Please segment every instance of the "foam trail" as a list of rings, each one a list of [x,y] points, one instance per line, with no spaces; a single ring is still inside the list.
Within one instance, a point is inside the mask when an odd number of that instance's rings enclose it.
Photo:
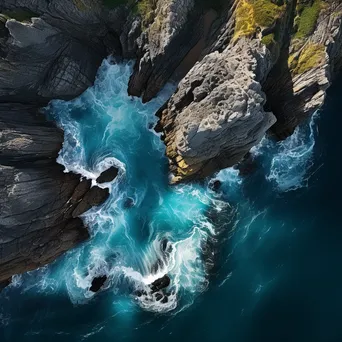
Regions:
[[[151,133],[151,128],[156,122],[155,112],[167,99],[174,90],[172,86],[167,87],[157,98],[146,104],[139,99],[127,96],[128,79],[132,71],[132,64],[113,64],[111,60],[106,60],[100,69],[94,86],[74,101],[53,101],[48,109],[65,131],[65,141],[58,160],[69,171],[80,173],[85,177],[93,180],[93,184],[102,171],[113,165],[119,168],[119,175],[113,182],[103,185],[110,188],[110,199],[101,207],[92,209],[82,217],[90,229],[92,236],[92,240],[79,248],[70,252],[59,267],[58,277],[65,283],[72,302],[80,304],[85,303],[96,295],[89,290],[93,277],[104,275],[108,276],[103,288],[110,290],[122,299],[133,294],[135,301],[143,308],[150,311],[163,312],[183,308],[191,304],[196,296],[207,288],[206,260],[203,256],[203,247],[209,238],[215,235],[215,229],[205,216],[205,211],[212,206],[216,210],[221,210],[224,204],[208,195],[206,189],[198,185],[184,185],[173,187],[168,186],[167,163],[164,146],[159,135]],[[166,274],[171,278],[171,284],[166,291],[158,291],[164,297],[162,302],[150,289],[149,284]],[[53,273],[47,278],[54,279]]]
[[[110,197],[102,207],[92,209],[83,216],[92,236],[91,240],[66,255],[58,264],[39,270],[42,281],[27,282],[26,288],[35,288],[39,291],[57,291],[66,288],[72,303],[85,304],[96,295],[89,290],[94,277],[106,275],[107,279],[103,287],[113,294],[116,305],[134,311],[134,305],[127,305],[127,298],[144,309],[155,312],[180,312],[192,304],[198,294],[206,290],[209,281],[208,272],[213,263],[212,244],[219,243],[219,230],[215,220],[223,227],[240,213],[232,229],[231,239],[237,238],[236,249],[246,245],[250,235],[264,221],[267,211],[255,211],[250,203],[245,201],[241,189],[242,179],[236,169],[232,168],[221,171],[215,178],[222,182],[222,192],[227,194],[234,202],[232,206],[211,190],[198,184],[189,184],[170,187],[168,183],[168,162],[165,157],[165,148],[159,136],[150,131],[156,121],[155,113],[171,94],[174,88],[166,88],[157,98],[146,104],[127,95],[127,85],[132,69],[132,64],[113,64],[111,60],[104,60],[94,86],[74,101],[53,101],[48,109],[65,132],[65,141],[58,160],[69,171],[77,172],[94,182],[103,170],[113,165],[119,167],[119,175],[114,181],[103,185],[110,189]],[[308,160],[313,146],[306,144],[306,135],[300,130],[289,140],[272,146],[277,153],[272,160],[268,179],[288,186],[286,175],[282,173],[283,158],[292,157],[286,161],[299,166],[294,170],[296,175],[301,165],[297,160]],[[153,292],[149,285],[166,274],[172,279],[168,289]],[[270,141],[268,141],[257,150],[270,156]],[[268,234],[269,226],[262,226],[260,237]],[[313,144],[313,125],[310,125],[310,140]]]
[[[313,154],[314,150],[316,129],[315,122],[319,116],[317,111],[311,118],[309,125],[305,124],[297,127],[294,133],[290,137],[283,141],[277,143],[269,139],[264,139],[256,148],[252,149],[252,153],[257,156],[261,156],[268,169],[266,179],[275,185],[279,191],[283,192],[295,190],[307,186],[309,177],[308,171],[313,164]]]

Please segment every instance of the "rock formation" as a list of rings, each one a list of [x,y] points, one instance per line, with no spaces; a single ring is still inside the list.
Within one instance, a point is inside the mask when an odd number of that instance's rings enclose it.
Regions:
[[[37,268],[46,264],[88,237],[88,233],[82,222],[78,217],[93,205],[100,205],[108,196],[108,189],[101,189],[97,187],[90,188],[90,181],[81,181],[78,175],[63,172],[63,167],[55,162],[63,141],[63,132],[47,121],[37,112],[37,108],[31,105],[12,104],[0,104],[0,211],[0,283],[8,279],[13,275]]]
[[[143,101],[148,101],[153,98],[172,76],[179,78],[185,75],[186,73],[198,59],[205,45],[205,41],[208,36],[211,25],[217,14],[209,9],[205,10],[204,6],[197,6],[196,1],[192,0],[164,0],[162,1],[147,1],[150,5],[149,13],[143,16],[143,22],[144,30],[138,40],[137,60],[133,74],[130,80],[128,90],[131,95],[143,97]]]
[[[96,180],[96,182],[101,184],[102,183],[112,182],[116,177],[117,177],[119,169],[113,166],[103,172],[102,173]]]
[[[284,44],[278,63],[270,73],[263,86],[268,98],[268,106],[273,112],[277,118],[277,122],[272,128],[272,132],[279,138],[285,138],[292,134],[295,128],[304,120],[310,116],[324,103],[326,90],[340,70],[342,53],[341,49],[342,39],[341,35],[342,5],[339,1],[318,1],[308,2],[298,1],[294,14],[295,18],[293,23],[295,31],[288,37],[289,41]],[[311,26],[306,22],[308,15],[308,9],[304,6],[309,6],[311,18]]]
[[[253,46],[249,41],[241,40],[232,48],[226,48],[222,53],[214,52],[204,57],[201,62],[197,63],[188,74],[180,83],[177,90],[168,103],[167,108],[162,111],[160,124],[163,128],[168,157],[170,158],[171,172],[175,175],[174,182],[185,179],[202,178],[212,174],[216,171],[233,165],[240,161],[251,148],[260,142],[268,129],[274,124],[276,120],[272,113],[265,112],[263,108],[266,98],[261,89],[257,74],[258,60],[268,63],[264,48],[257,44]]]
[[[114,52],[119,39],[114,30],[120,23],[118,11],[105,11],[103,7],[88,0],[86,8],[79,9],[76,5],[87,2],[53,1],[30,1],[2,1],[0,5],[0,63],[0,284],[7,284],[12,275],[34,269],[54,260],[60,255],[88,237],[88,232],[79,216],[92,207],[103,203],[109,194],[107,189],[92,187],[90,181],[81,181],[78,175],[64,173],[63,168],[55,162],[63,142],[63,132],[45,119],[37,107],[46,105],[53,98],[70,99],[82,93],[94,80],[99,65],[109,52]],[[99,14],[104,13],[106,20],[111,20],[112,25],[107,24]]]
[[[232,166],[242,159],[252,146],[256,145],[268,129],[279,139],[287,138],[303,120],[314,113],[323,104],[326,90],[340,68],[341,60],[341,31],[342,5],[335,1],[301,1],[273,2],[269,0],[240,0],[227,15],[227,22],[221,26],[221,30],[212,44],[203,49],[201,58],[181,81],[176,92],[158,114],[160,121],[156,129],[162,133],[167,148],[166,152],[170,162],[170,169],[174,176],[172,182],[203,178],[225,167]],[[203,53],[212,52],[203,57]]]
[[[105,275],[100,276],[96,277],[92,280],[91,287],[88,289],[92,292],[98,292],[102,287],[106,281],[107,280],[107,276]]]
[[[132,0],[120,5],[107,0],[2,0],[0,4],[0,246],[0,287],[5,286],[12,275],[44,265],[89,236],[78,216],[107,198],[109,190],[90,187],[90,181],[80,181],[79,175],[65,174],[55,160],[63,140],[63,132],[47,121],[39,111],[39,107],[45,106],[51,99],[71,99],[80,94],[93,83],[97,69],[103,59],[109,54],[128,59],[137,59],[128,87],[129,94],[143,97],[143,101],[149,101],[170,80],[180,81],[176,92],[158,113],[160,120],[156,130],[162,132],[174,182],[203,178],[222,168],[236,164],[247,155],[250,149],[268,132],[281,139],[291,135],[295,127],[322,105],[326,90],[340,69],[342,53],[341,21],[342,5],[338,0],[216,0]],[[127,208],[135,204],[133,199],[127,199]]]

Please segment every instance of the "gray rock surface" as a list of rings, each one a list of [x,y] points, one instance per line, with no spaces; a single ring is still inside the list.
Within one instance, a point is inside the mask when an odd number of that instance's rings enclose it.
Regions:
[[[72,1],[67,0],[59,1],[35,1],[31,0],[13,1],[8,0],[0,3],[0,12],[8,13],[9,16],[18,17],[17,11],[30,11],[40,17],[26,18],[21,22],[10,18],[3,27],[0,37],[0,55],[3,57],[0,62],[0,102],[11,101],[26,103],[37,102],[45,103],[54,98],[70,99],[79,95],[93,83],[98,68],[104,58],[111,53],[121,55],[121,49],[118,31],[126,20],[127,9],[120,7],[110,11],[102,6],[102,1],[88,1],[84,0]]]
[[[39,113],[38,106],[44,106],[53,98],[70,99],[80,94],[91,85],[94,80],[98,67],[104,58],[111,52],[121,53],[119,37],[115,30],[119,28],[125,18],[125,9],[105,10],[100,1],[42,1],[27,0],[11,1],[3,0],[0,6],[0,35],[0,283],[6,284],[13,274],[22,273],[39,267],[54,260],[60,255],[88,237],[88,233],[81,219],[77,217],[93,206],[101,204],[108,196],[108,189],[92,188],[90,181],[81,181],[78,175],[64,173],[63,168],[55,162],[63,141],[63,132],[51,123],[47,122],[43,114]]]
[[[146,30],[144,30],[138,40],[137,62],[130,80],[128,90],[129,94],[136,96],[142,96],[144,102],[151,100],[174,74],[181,69],[183,76],[194,64],[200,56],[201,52],[205,45],[204,41],[207,37],[212,23],[216,16],[211,13],[207,13],[192,0],[159,0],[153,13],[153,20]],[[186,63],[189,58],[190,62]]]
[[[39,115],[37,107],[46,105],[53,98],[70,99],[80,94],[93,83],[100,62],[110,53],[137,61],[127,89],[130,94],[143,97],[143,101],[148,101],[159,92],[168,80],[181,80],[177,91],[157,115],[161,118],[157,129],[163,133],[174,182],[202,178],[222,168],[236,164],[259,142],[269,128],[279,138],[284,138],[293,132],[294,128],[323,104],[326,89],[342,66],[342,35],[341,31],[342,5],[336,1],[325,1],[314,29],[307,37],[299,39],[293,35],[296,27],[294,17],[297,2],[290,0],[286,2],[281,15],[269,26],[256,25],[254,18],[249,18],[252,29],[248,34],[236,35],[237,7],[241,2],[227,1],[219,8],[216,2],[185,0],[159,0],[145,13],[138,13],[127,5],[109,9],[103,6],[102,0],[2,0],[0,4],[0,98],[0,286],[7,283],[12,274],[24,272],[46,264],[87,237],[88,233],[78,216],[108,198],[108,190],[92,187],[89,180],[80,181],[79,176],[65,173],[55,160],[63,140],[63,132]],[[318,60],[303,71],[296,66],[305,58],[305,50],[311,43],[325,49]],[[262,44],[262,37],[271,34],[275,35],[267,46]]]
[[[269,106],[277,118],[277,123],[272,127],[272,131],[278,138],[283,139],[292,134],[297,126],[310,116],[322,106],[325,100],[327,87],[329,87],[341,68],[342,46],[342,4],[334,1],[327,1],[322,8],[316,26],[313,32],[309,37],[300,38],[292,37],[290,44],[283,49],[278,63],[269,75],[263,86],[268,98]],[[308,60],[311,56],[306,56],[305,52],[310,46],[314,46],[314,50],[323,49],[322,57],[318,58],[314,66],[299,73],[292,69],[289,60]]]
[[[97,187],[90,188],[91,184],[88,180],[80,182],[80,176],[63,172],[63,167],[55,162],[63,141],[63,132],[52,124],[46,121],[33,105],[11,104],[0,104],[0,255],[0,283],[9,279],[12,275],[34,269],[52,261],[60,255],[88,237],[88,233],[81,220],[72,214],[76,209],[81,215],[92,206],[101,204],[108,196],[108,189],[101,189]],[[86,210],[78,210],[84,204]]]
[[[270,65],[265,47],[255,40],[253,44],[248,40],[240,40],[235,46],[226,48],[222,53],[214,52],[208,55],[195,65],[189,73],[180,83],[178,89],[167,104],[167,108],[162,111],[160,123],[163,128],[167,150],[171,165],[171,170],[175,176],[173,182],[205,177],[220,169],[234,165],[254,146],[260,142],[266,132],[276,121],[273,114],[264,111],[263,107],[266,99],[257,78],[258,69],[262,60],[266,66]]]

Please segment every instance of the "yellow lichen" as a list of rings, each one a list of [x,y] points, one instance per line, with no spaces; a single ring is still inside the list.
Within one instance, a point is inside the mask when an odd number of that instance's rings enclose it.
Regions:
[[[236,19],[235,26],[234,39],[237,39],[242,36],[248,36],[254,33],[255,31],[256,24],[255,23],[254,16],[253,7],[248,1],[244,0],[240,0],[237,7],[236,12]]]
[[[273,33],[267,35],[263,37],[262,36],[261,42],[265,45],[269,47],[270,46],[275,43],[275,39],[274,39],[275,37]]]
[[[183,170],[188,168],[190,166],[183,160],[182,160],[179,162],[178,163],[179,168],[181,168]]]
[[[256,31],[257,27],[263,28],[272,26],[276,19],[282,16],[285,10],[285,5],[278,6],[269,0],[240,0],[237,6],[236,13],[236,17],[234,37],[235,40],[242,36],[249,36],[253,35]]]
[[[309,43],[300,51],[299,55],[290,55],[288,60],[288,64],[289,68],[294,75],[303,73],[311,69],[321,66],[325,63],[326,55],[325,51],[325,47],[323,44],[315,43]]]
[[[153,22],[154,16],[154,12],[156,8],[158,0],[141,0],[137,3],[136,8],[136,12],[137,12],[141,15],[142,21],[142,28],[145,29]]]

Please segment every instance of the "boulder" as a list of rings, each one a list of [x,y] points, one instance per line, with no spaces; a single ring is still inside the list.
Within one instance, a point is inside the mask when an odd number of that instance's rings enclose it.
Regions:
[[[106,281],[107,280],[107,276],[105,275],[101,276],[99,276],[94,278],[92,281],[92,282],[91,286],[89,290],[96,293],[97,292],[100,290]]]
[[[113,166],[108,169],[102,172],[101,174],[96,180],[97,183],[100,184],[104,183],[111,182],[117,177],[119,169],[114,166]]]
[[[169,286],[171,281],[168,275],[164,275],[163,277],[156,280],[152,283],[151,282],[150,287],[152,291],[152,293],[154,293],[168,287]]]

